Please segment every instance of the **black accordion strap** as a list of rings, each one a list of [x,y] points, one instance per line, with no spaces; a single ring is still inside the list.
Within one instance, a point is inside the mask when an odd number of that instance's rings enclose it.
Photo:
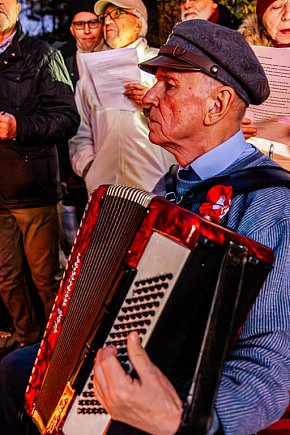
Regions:
[[[283,168],[272,166],[257,166],[235,172],[229,175],[220,176],[208,179],[203,182],[198,184],[186,193],[179,204],[184,205],[188,202],[192,201],[193,197],[197,194],[203,191],[205,196],[209,189],[214,186],[221,184],[227,186],[232,186],[234,196],[270,187],[285,187],[290,188],[290,172]],[[167,194],[176,191],[178,165],[173,165],[165,176],[166,198],[172,201],[172,199],[167,198]]]
[[[236,331],[235,318],[239,304],[244,273],[245,265],[247,261],[247,249],[231,241],[224,257],[218,280],[216,286],[206,330],[201,348],[200,358],[197,363],[190,391],[184,406],[183,417],[179,428],[177,432],[178,435],[190,435],[195,434],[202,435],[206,435],[210,429],[212,418],[212,412],[219,382],[222,372],[224,361],[231,345],[233,334],[235,335]],[[223,303],[226,299],[227,303]]]
[[[212,308],[212,317],[209,321],[209,333],[204,337],[203,358],[193,380],[191,389],[193,394],[189,396],[185,404],[182,422],[177,432],[178,435],[189,435],[193,434],[206,435],[210,427],[214,403],[217,390],[210,382],[202,384],[201,379],[220,379],[225,358],[229,349],[231,342],[232,327],[237,313],[236,308],[238,304],[247,253],[242,246],[231,245],[225,255],[218,282],[215,291],[215,297]],[[205,196],[210,188],[220,184],[233,187],[233,196],[273,186],[281,186],[290,188],[290,172],[279,167],[265,166],[263,167],[255,167],[238,171],[230,175],[216,177],[199,184],[185,195],[180,202],[182,206],[191,201],[196,193],[201,192]],[[223,300],[227,300],[226,312],[219,309]],[[215,372],[215,377],[208,376],[210,372]],[[218,433],[222,435],[223,432],[221,428]],[[217,342],[219,344],[217,353],[216,346]],[[177,170],[172,177],[176,177]],[[222,336],[225,340],[222,345]],[[218,331],[220,335],[216,336]]]
[[[165,198],[171,202],[175,202],[176,200],[176,189],[177,179],[178,165],[172,165],[169,170],[165,175],[165,187],[166,191]]]

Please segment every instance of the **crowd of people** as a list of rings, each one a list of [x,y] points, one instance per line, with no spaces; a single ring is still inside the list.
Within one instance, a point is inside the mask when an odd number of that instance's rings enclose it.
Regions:
[[[288,145],[259,138],[259,129],[246,115],[247,106],[264,104],[270,93],[268,78],[250,45],[284,48],[290,47],[290,0],[257,0],[256,13],[239,20],[224,6],[213,0],[180,0],[180,21],[174,27],[166,42],[159,50],[147,44],[148,12],[142,0],[119,0],[75,1],[69,17],[71,41],[51,44],[24,34],[18,17],[21,6],[17,0],[0,0],[0,166],[2,178],[0,190],[0,295],[12,322],[11,331],[0,332],[0,427],[4,435],[20,435],[38,433],[23,410],[24,394],[43,332],[32,297],[31,286],[38,295],[47,321],[57,292],[61,276],[60,251],[68,256],[90,193],[101,184],[126,184],[167,197],[166,178],[171,167],[176,167],[175,201],[198,215],[200,206],[199,198],[194,196],[183,205],[181,200],[199,183],[204,182],[204,194],[209,180],[245,169],[251,170],[254,178],[256,167],[289,168],[290,154]],[[222,225],[271,248],[275,255],[274,265],[225,363],[208,434],[253,435],[280,418],[289,404],[290,378],[290,189],[272,183],[270,177],[268,186],[232,197],[228,212],[221,220]],[[113,346],[98,350],[94,368],[94,395],[114,419],[150,434],[173,434],[179,431],[184,405],[168,379],[150,360],[135,333],[128,335],[128,355],[139,377],[133,379],[122,370]],[[135,50],[140,70],[140,81],[128,81],[121,92],[132,104],[132,110],[106,106],[84,61],[88,53],[109,52],[121,55],[129,48]],[[192,179],[183,178],[182,170],[195,174]]]

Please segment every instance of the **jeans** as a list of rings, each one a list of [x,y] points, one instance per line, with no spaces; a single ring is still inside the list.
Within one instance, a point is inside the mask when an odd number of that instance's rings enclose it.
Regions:
[[[39,433],[36,427],[24,413],[24,396],[32,368],[39,348],[39,344],[13,351],[0,361],[0,424],[1,434],[6,435],[35,435]]]

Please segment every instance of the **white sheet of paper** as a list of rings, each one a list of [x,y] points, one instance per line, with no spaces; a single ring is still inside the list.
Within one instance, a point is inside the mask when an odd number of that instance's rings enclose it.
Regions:
[[[138,65],[137,49],[133,48],[121,48],[99,52],[79,54],[84,70],[92,81],[102,107],[122,109],[132,111],[140,111],[140,107],[123,94],[125,84],[141,82],[141,74]]]
[[[257,46],[252,46],[253,50],[263,66],[269,82],[271,92],[269,97],[263,104],[258,106],[250,105],[246,112],[246,117],[250,118],[257,127],[258,131],[257,137],[288,144],[290,145],[290,76],[289,72],[290,68],[290,48],[284,48],[265,47]]]

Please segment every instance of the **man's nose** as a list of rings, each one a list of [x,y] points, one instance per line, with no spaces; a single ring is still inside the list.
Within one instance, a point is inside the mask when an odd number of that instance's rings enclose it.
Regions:
[[[90,28],[88,23],[84,23],[84,33],[90,33]]]
[[[185,0],[184,5],[186,9],[188,9],[194,6],[194,1],[190,0]]]
[[[157,106],[158,104],[158,100],[157,93],[156,84],[151,88],[149,89],[143,98],[143,102],[144,106],[146,106],[147,109],[151,107],[153,104],[153,106]]]

